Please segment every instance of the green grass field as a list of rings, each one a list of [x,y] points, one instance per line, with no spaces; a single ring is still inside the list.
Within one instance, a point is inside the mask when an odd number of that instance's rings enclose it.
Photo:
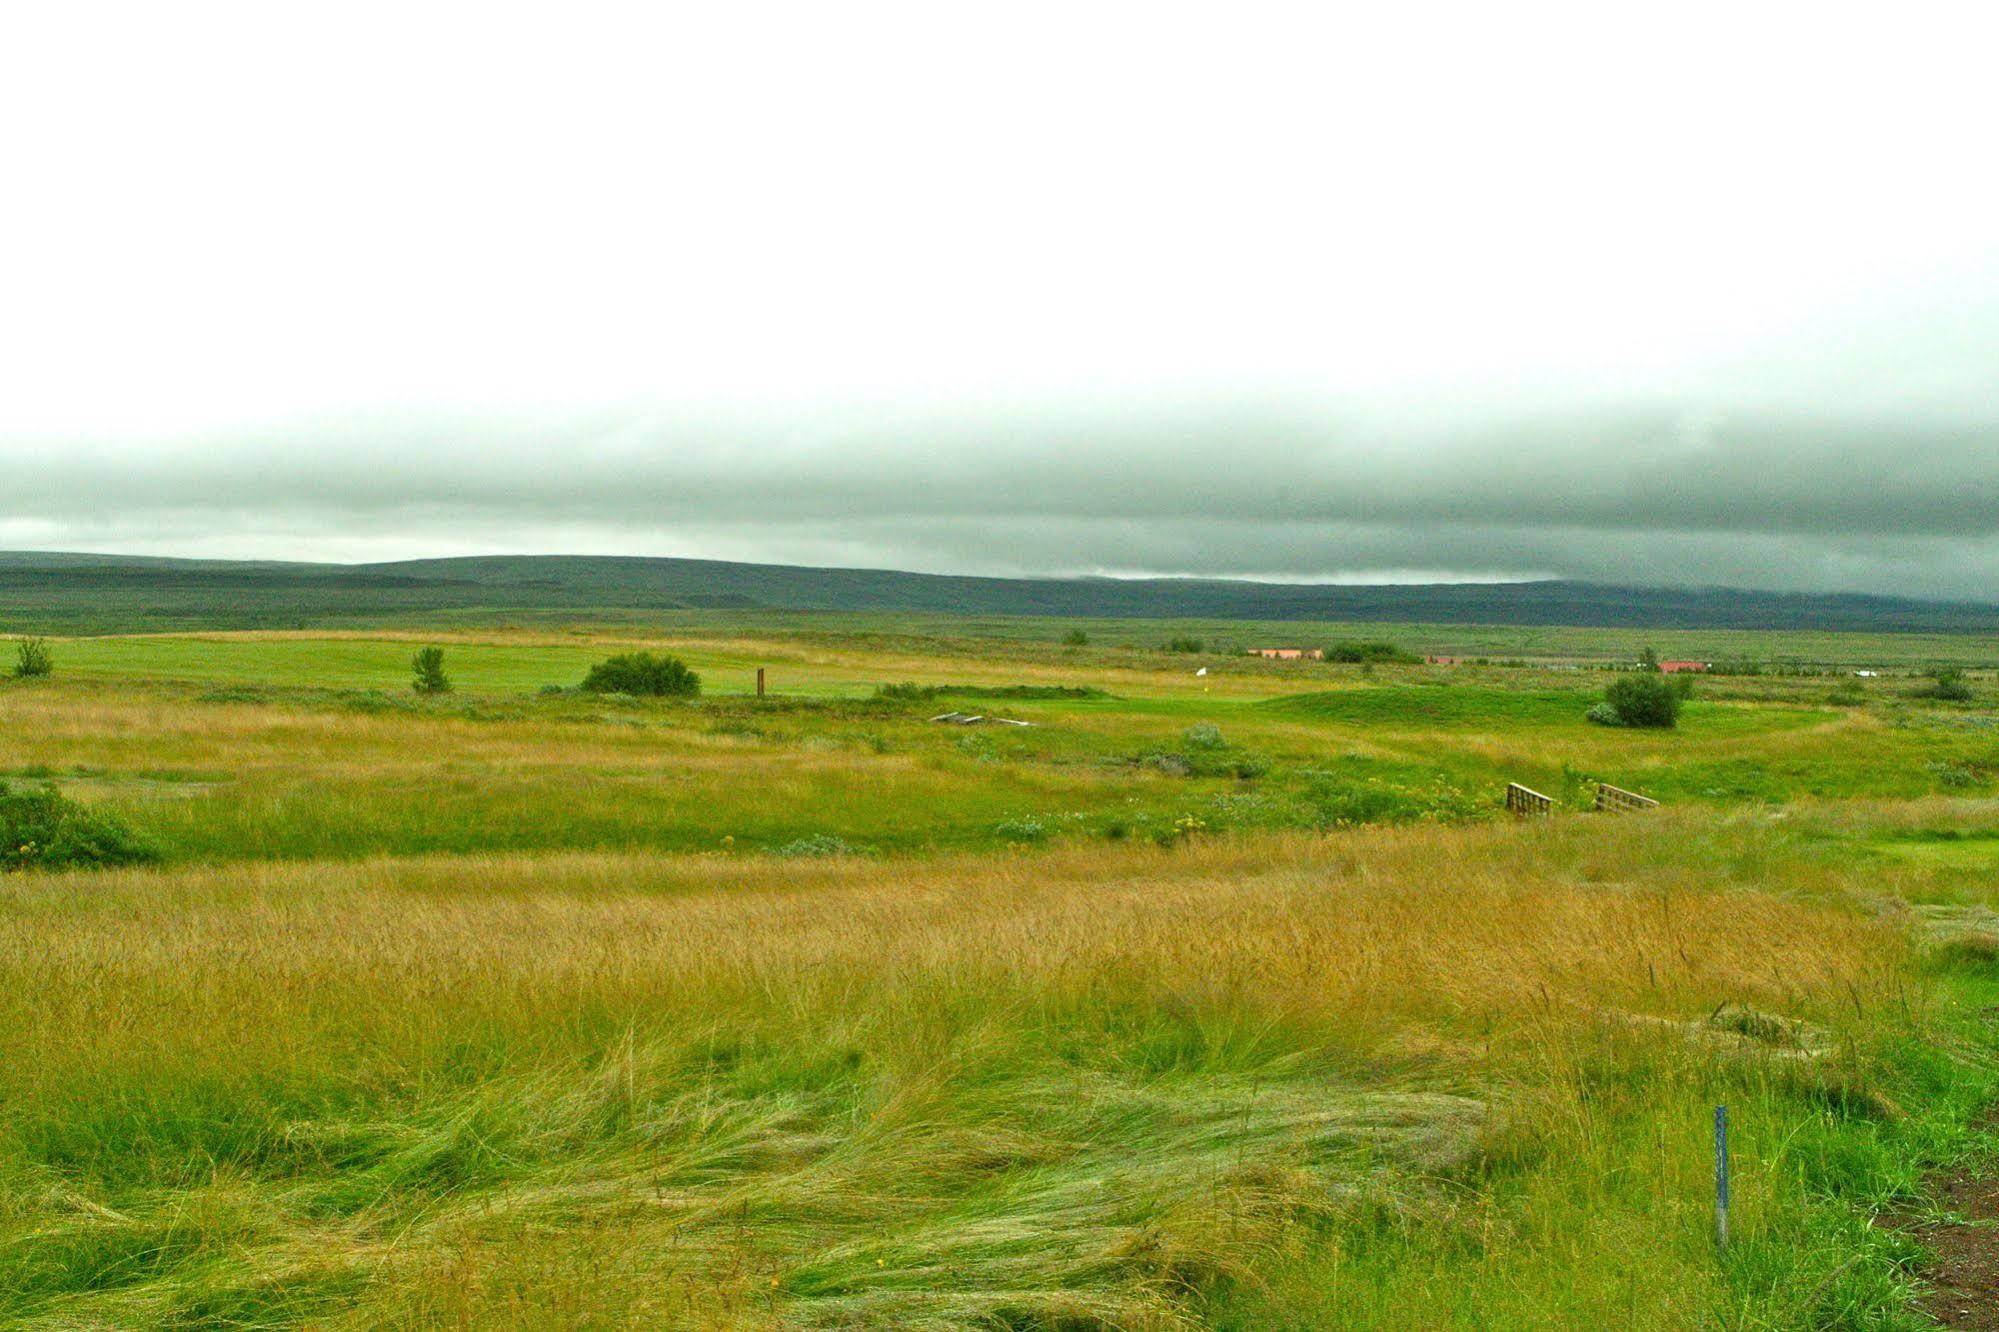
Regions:
[[[45,1328],[675,1327],[728,1329],[1919,1328],[1920,1245],[1878,1217],[1923,1213],[1925,1171],[1992,1152],[1980,1114],[1999,1092],[1999,682],[1974,676],[1972,702],[1930,700],[1903,674],[1703,678],[1673,731],[1606,729],[1583,718],[1613,674],[1577,667],[1655,648],[1870,667],[1985,660],[1979,641],[1412,627],[1331,633],[1534,664],[1354,667],[1160,651],[1161,624],[1092,621],[1086,647],[1059,643],[1070,622],[702,613],[627,622],[55,639],[52,677],[0,681],[0,782],[55,789],[127,826],[158,853],[154,865],[0,877],[0,1323]],[[635,646],[676,651],[706,679],[696,701],[580,694],[589,664]],[[1737,1123],[1735,1247],[1714,1253],[1708,1119],[1725,1100]],[[439,643],[454,692],[415,695],[409,656]],[[1556,798],[1554,818],[1515,822],[1500,805],[1510,780]],[[1661,799],[1650,815],[1592,813],[1600,780]],[[1031,723],[941,725],[948,710]]]

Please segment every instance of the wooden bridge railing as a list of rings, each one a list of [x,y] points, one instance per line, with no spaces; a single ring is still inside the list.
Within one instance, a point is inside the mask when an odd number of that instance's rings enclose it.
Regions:
[[[1658,808],[1660,802],[1645,796],[1604,783],[1600,783],[1595,802],[1595,808],[1601,811],[1618,812],[1633,812]]]
[[[1517,783],[1509,783],[1506,793],[1506,808],[1517,816],[1550,816],[1553,812],[1555,803],[1552,798]]]

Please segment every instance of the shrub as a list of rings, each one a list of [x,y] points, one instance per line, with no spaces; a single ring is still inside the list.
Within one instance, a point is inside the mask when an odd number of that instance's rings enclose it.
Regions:
[[[1190,726],[1183,734],[1183,744],[1190,749],[1211,751],[1224,748],[1226,743],[1218,727],[1212,723],[1202,722]]]
[[[1846,707],[1863,705],[1867,700],[1867,691],[1858,681],[1849,680],[1833,688],[1827,696],[1827,701],[1833,705]]]
[[[1621,717],[1615,708],[1607,702],[1599,702],[1591,707],[1585,714],[1586,720],[1599,725],[1612,726],[1619,726],[1623,724]]]
[[[1223,765],[1225,775],[1233,776],[1239,780],[1253,780],[1267,774],[1269,770],[1268,760],[1254,754],[1241,754]]]
[[[1353,664],[1384,663],[1414,664],[1423,661],[1420,656],[1391,642],[1342,640],[1324,648],[1324,659],[1330,662]]]
[[[435,694],[449,692],[451,685],[443,669],[443,651],[441,647],[429,646],[417,651],[412,658],[413,688],[418,693]]]
[[[13,870],[119,866],[157,861],[158,851],[111,815],[96,811],[61,795],[53,786],[16,790],[0,782],[0,868]]]
[[[1642,672],[1627,675],[1613,682],[1606,691],[1605,703],[1615,715],[1617,725],[1641,728],[1670,728],[1676,725],[1682,697],[1667,677],[1656,672]],[[1601,721],[1595,708],[1589,715],[1591,719]]]
[[[882,700],[905,701],[925,701],[935,698],[938,692],[937,687],[920,685],[912,682],[882,684],[876,688],[875,697]]]
[[[53,657],[45,639],[37,637],[29,637],[17,641],[17,659],[14,674],[21,678],[47,677],[53,671]]]
[[[1203,652],[1207,646],[1201,637],[1185,636],[1177,636],[1168,640],[1163,650],[1174,653],[1198,654]]]
[[[1962,671],[1954,668],[1938,668],[1928,673],[1931,684],[1918,692],[1920,696],[1946,701],[1959,702],[1970,701],[1975,695],[1964,679]]]
[[[1063,637],[1062,642],[1065,646],[1076,647],[1087,646],[1090,640],[1086,631],[1079,628],[1068,631]]]
[[[592,666],[581,685],[582,690],[594,693],[618,693],[639,696],[665,696],[688,697],[699,695],[701,678],[680,660],[672,656],[641,651],[615,656]]]

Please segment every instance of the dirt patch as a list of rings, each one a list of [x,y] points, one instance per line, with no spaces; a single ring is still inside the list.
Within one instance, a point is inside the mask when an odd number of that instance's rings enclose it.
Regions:
[[[1904,1228],[1933,1249],[1935,1257],[1924,1275],[1927,1288],[1916,1303],[1943,1327],[1999,1332],[1999,1178],[1979,1169],[1960,1168],[1933,1178],[1929,1183],[1942,1211],[1958,1219],[1950,1221],[1910,1221]],[[1986,1114],[1987,1127],[1999,1122],[1999,1110]]]
[[[1918,1299],[1918,1306],[1947,1328],[1999,1330],[1999,1179],[1958,1176],[1945,1180],[1941,1192],[1946,1209],[1964,1218],[1962,1223],[1938,1223],[1911,1228],[1935,1250],[1935,1259],[1925,1275],[1930,1288]]]

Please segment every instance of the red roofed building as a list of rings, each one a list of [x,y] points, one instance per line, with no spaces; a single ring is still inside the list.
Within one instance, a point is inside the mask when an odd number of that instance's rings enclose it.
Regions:
[[[1658,668],[1662,673],[1703,672],[1709,670],[1709,663],[1689,660],[1671,660],[1658,662]]]

